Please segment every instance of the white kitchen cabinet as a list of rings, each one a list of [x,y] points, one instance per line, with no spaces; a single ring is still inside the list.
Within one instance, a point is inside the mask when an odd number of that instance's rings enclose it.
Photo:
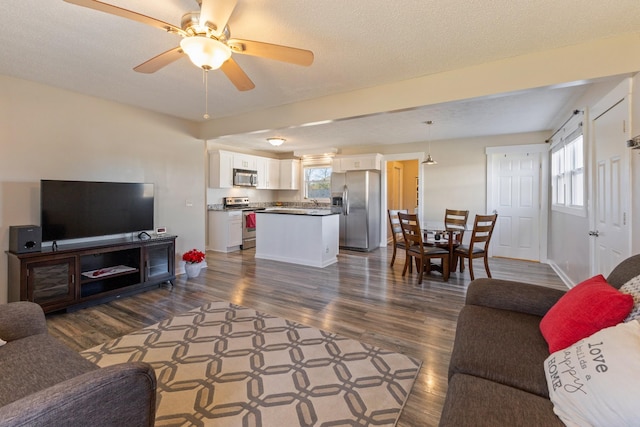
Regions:
[[[221,252],[230,252],[239,250],[242,243],[242,211],[239,210],[235,211],[209,211],[208,218],[208,227],[209,231],[208,248],[210,250]]]
[[[280,162],[278,159],[274,159],[261,157],[257,157],[257,162],[258,182],[257,189],[280,189]]]
[[[256,164],[256,170],[258,175],[257,178],[257,184],[256,189],[268,189],[269,178],[268,173],[268,169],[269,165],[268,162],[269,158],[257,157]]]
[[[283,160],[280,160],[280,189],[287,190],[298,190],[300,187],[300,161],[295,159],[287,159]]]
[[[272,189],[280,189],[280,161],[277,159],[267,159],[268,167],[267,173],[268,175],[267,188]]]
[[[233,153],[222,151],[209,152],[209,187],[214,188],[233,188]]]
[[[210,162],[209,169],[209,188],[233,188],[233,169],[243,169],[254,170],[258,172],[258,180],[257,189],[279,189],[298,190],[300,187],[300,160],[292,159],[281,160],[220,150],[218,151],[213,151],[209,153]]]
[[[253,170],[257,170],[257,157],[245,154],[233,153],[233,168],[238,169]]]
[[[351,170],[381,170],[381,163],[382,155],[376,153],[374,154],[343,156],[335,157],[332,162],[332,172],[343,172]]]

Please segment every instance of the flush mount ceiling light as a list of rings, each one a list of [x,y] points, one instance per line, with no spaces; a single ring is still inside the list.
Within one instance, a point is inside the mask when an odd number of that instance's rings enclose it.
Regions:
[[[428,140],[429,142],[429,150],[427,154],[427,158],[426,160],[422,162],[422,164],[429,165],[435,165],[438,163],[432,157],[430,153],[430,149],[431,131],[431,126],[434,122],[430,120],[423,122],[428,126],[429,130]]]
[[[182,50],[186,53],[193,64],[208,71],[220,68],[224,62],[228,60],[231,56],[231,49],[223,43],[213,38],[202,35],[182,39],[180,43]]]
[[[283,144],[286,140],[283,138],[278,137],[274,137],[272,138],[267,138],[267,141],[273,146],[277,147]]]

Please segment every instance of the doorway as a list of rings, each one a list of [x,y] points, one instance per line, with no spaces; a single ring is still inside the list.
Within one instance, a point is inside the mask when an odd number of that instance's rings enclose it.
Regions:
[[[411,213],[416,212],[420,216],[422,202],[419,196],[419,189],[422,178],[420,162],[424,160],[425,153],[405,153],[401,154],[385,155],[383,159],[382,175],[381,218],[383,218],[381,230],[381,246],[386,246],[391,237],[387,211],[389,209],[407,209]]]
[[[419,180],[419,163],[416,158],[411,160],[399,160],[386,162],[387,202],[387,209],[396,210],[404,209],[411,213],[415,212],[418,207],[418,194],[419,190],[417,187]],[[387,224],[388,241],[391,237],[391,229],[389,224]]]

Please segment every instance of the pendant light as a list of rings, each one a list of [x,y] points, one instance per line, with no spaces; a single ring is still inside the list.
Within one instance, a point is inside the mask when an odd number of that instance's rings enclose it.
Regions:
[[[424,122],[428,127],[429,131],[428,135],[429,149],[426,160],[422,162],[422,164],[429,165],[436,165],[437,163],[432,157],[430,153],[431,135],[431,126],[434,122],[430,120]]]

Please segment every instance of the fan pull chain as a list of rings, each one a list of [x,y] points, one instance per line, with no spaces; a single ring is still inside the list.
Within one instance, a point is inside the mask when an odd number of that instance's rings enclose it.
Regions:
[[[210,117],[208,113],[208,70],[204,68],[203,69],[203,77],[205,88],[205,113],[203,117],[205,119],[209,119]]]

